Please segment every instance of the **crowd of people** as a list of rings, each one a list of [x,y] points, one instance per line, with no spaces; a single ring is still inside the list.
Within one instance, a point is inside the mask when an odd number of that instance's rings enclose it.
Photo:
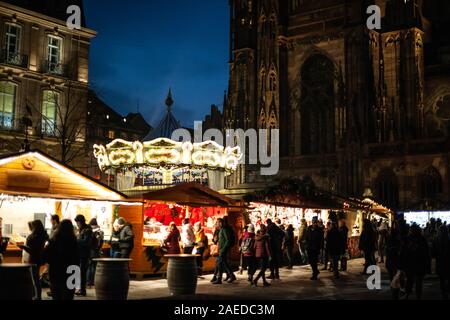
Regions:
[[[24,245],[18,245],[23,251],[22,262],[33,265],[32,271],[34,286],[34,299],[38,300],[42,299],[42,290],[41,285],[44,275],[48,275],[50,290],[47,294],[55,300],[73,300],[74,296],[86,296],[86,288],[94,285],[94,279],[96,268],[96,263],[94,259],[101,257],[103,253],[104,234],[98,224],[96,219],[91,219],[88,225],[84,216],[80,215],[75,217],[76,229],[71,220],[60,220],[59,215],[52,215],[51,220],[52,227],[49,236],[41,220],[29,222],[30,233]],[[133,248],[134,238],[132,226],[120,217],[114,222],[113,234],[110,240],[111,246],[111,257],[120,258],[128,258]],[[68,268],[73,266],[78,266],[81,272],[81,287],[77,290],[67,287],[67,281],[70,275]],[[41,268],[46,265],[48,266],[41,277]]]
[[[435,258],[435,273],[439,276],[442,299],[448,299],[450,286],[450,252],[449,227],[440,220],[431,219],[424,229],[415,224],[409,225],[401,218],[393,222],[390,228],[385,222],[365,220],[363,226],[359,247],[364,254],[365,261],[363,274],[365,274],[369,266],[384,262],[390,278],[393,298],[398,299],[403,296],[407,300],[414,291],[417,298],[421,300],[423,293],[423,284],[425,276],[432,273],[432,262]],[[374,255],[378,252],[378,262]]]
[[[247,269],[248,281],[251,285],[257,287],[261,279],[263,286],[270,286],[269,279],[276,280],[280,279],[280,267],[293,268],[297,258],[294,254],[294,247],[298,246],[300,264],[310,264],[312,272],[311,280],[316,281],[320,273],[318,265],[322,265],[322,271],[330,270],[336,279],[342,276],[340,272],[347,270],[349,230],[344,219],[330,219],[325,223],[316,216],[309,225],[303,218],[296,239],[292,225],[283,226],[279,220],[273,221],[269,219],[257,229],[251,224],[247,225],[241,238],[237,241],[235,232],[226,217],[217,219],[214,230],[213,245],[209,246],[209,241],[200,222],[191,226],[189,219],[185,219],[180,231],[174,222],[170,223],[168,236],[163,240],[163,248],[167,254],[197,254],[198,277],[202,275],[203,261],[211,256],[215,257],[216,264],[213,277],[211,281],[215,286],[225,282],[232,283],[237,279],[231,266],[230,255],[232,248],[238,245],[242,259],[241,268]],[[422,298],[424,277],[432,272],[432,260],[435,259],[435,273],[439,277],[442,299],[448,299],[450,288],[450,233],[448,224],[432,218],[423,230],[416,224],[409,225],[402,219],[394,220],[390,226],[387,220],[365,219],[359,241],[359,248],[365,259],[362,274],[366,274],[370,266],[385,263],[391,282],[391,288],[394,300],[403,297],[408,298],[414,291],[418,299]],[[35,299],[42,299],[41,270],[43,266],[48,265],[43,275],[48,274],[50,289],[49,295],[56,300],[72,300],[74,295],[85,296],[87,287],[93,286],[96,267],[94,259],[103,256],[104,235],[95,218],[88,223],[83,215],[75,216],[76,228],[70,220],[59,221],[59,216],[55,215],[51,217],[52,228],[49,235],[40,219],[28,223],[30,233],[24,245],[19,246],[23,251],[23,262],[33,264],[32,273],[35,286]],[[129,258],[134,246],[134,233],[131,225],[122,218],[118,218],[113,225],[109,256],[115,258]],[[81,285],[78,291],[69,289],[66,284],[69,276],[67,272],[69,266],[79,266],[81,273]]]

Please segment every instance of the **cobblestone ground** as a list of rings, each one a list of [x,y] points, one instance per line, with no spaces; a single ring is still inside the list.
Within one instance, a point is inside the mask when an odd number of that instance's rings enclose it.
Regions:
[[[282,269],[280,274],[281,280],[273,280],[270,287],[251,287],[246,280],[246,275],[237,275],[238,280],[231,284],[214,285],[210,284],[211,275],[206,275],[198,281],[197,295],[193,296],[180,297],[176,299],[199,300],[387,300],[391,300],[390,284],[386,273],[382,264],[382,290],[368,290],[367,285],[368,276],[360,275],[363,268],[363,259],[349,261],[348,272],[343,272],[340,279],[334,280],[332,272],[322,270],[318,281],[310,281],[311,273],[309,266],[297,266],[292,270]],[[171,299],[166,280],[161,278],[157,280],[131,281],[129,295],[129,300],[166,299]],[[425,279],[423,299],[428,300],[440,299],[439,283],[435,275],[429,275]],[[87,298],[75,298],[79,300],[95,300],[95,290],[89,288]],[[409,299],[415,299],[414,295]]]

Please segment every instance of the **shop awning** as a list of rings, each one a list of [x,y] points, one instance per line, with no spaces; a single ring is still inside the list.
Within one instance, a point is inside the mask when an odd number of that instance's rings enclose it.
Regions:
[[[349,210],[364,209],[368,207],[361,200],[347,198],[339,195],[316,188],[312,181],[305,179],[288,179],[275,186],[249,194],[244,197],[245,201],[250,202],[255,202],[271,204],[272,205],[297,208],[316,209],[341,210]]]
[[[109,201],[127,201],[127,196],[99,182],[79,171],[66,165],[44,153],[38,150],[7,155],[0,157],[0,194],[48,198],[82,200]]]
[[[157,201],[175,203],[182,205],[187,205],[195,207],[205,206],[206,207],[230,207],[235,206],[235,201],[207,187],[197,183],[187,183],[172,187],[147,193],[142,196],[142,200],[149,201]]]

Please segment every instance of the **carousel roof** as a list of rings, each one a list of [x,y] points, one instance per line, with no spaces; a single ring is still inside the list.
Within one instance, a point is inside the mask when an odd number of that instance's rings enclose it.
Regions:
[[[172,137],[172,133],[177,129],[181,128],[180,122],[175,118],[172,112],[172,106],[174,102],[172,96],[171,90],[170,89],[165,103],[167,108],[165,115],[157,127],[150,131],[148,135],[144,139],[144,141],[149,141],[154,140],[160,138],[166,138],[170,139]]]

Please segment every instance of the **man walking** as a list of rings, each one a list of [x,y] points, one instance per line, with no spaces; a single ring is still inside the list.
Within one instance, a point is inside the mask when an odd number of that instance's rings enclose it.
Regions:
[[[279,279],[279,269],[280,263],[282,259],[282,246],[285,235],[284,231],[279,228],[275,223],[273,223],[271,219],[267,219],[267,233],[269,236],[270,250],[272,255],[272,259],[269,263],[270,267],[270,275],[267,279]]]
[[[306,249],[309,263],[312,269],[312,275],[311,280],[317,280],[319,275],[318,264],[319,257],[321,250],[323,246],[324,236],[323,229],[320,228],[318,221],[318,217],[313,217],[312,221],[312,225],[307,228],[306,241]]]
[[[219,218],[217,221],[218,223],[219,234],[218,236],[219,254],[216,261],[218,268],[218,275],[216,281],[212,282],[214,284],[222,284],[222,277],[224,271],[227,275],[226,281],[229,283],[235,282],[236,278],[229,265],[227,260],[229,252],[232,247],[232,239],[230,239],[231,234],[226,225],[224,219]]]

